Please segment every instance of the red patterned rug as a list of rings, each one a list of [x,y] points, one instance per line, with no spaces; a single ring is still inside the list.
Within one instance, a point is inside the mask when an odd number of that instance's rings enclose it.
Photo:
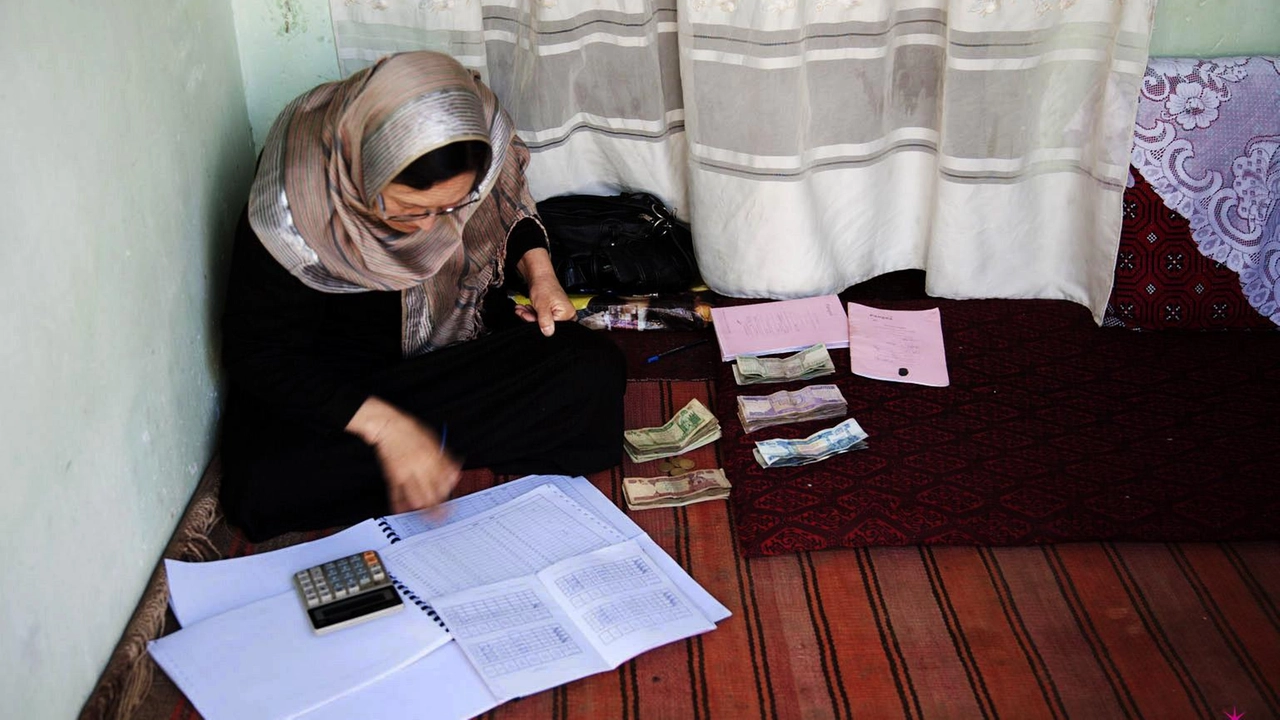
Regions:
[[[1164,203],[1136,169],[1130,168],[1135,182],[1124,194],[1121,237],[1117,255],[1115,282],[1107,309],[1107,323],[1135,329],[1205,329],[1250,328],[1275,330],[1275,325],[1256,311],[1245,298],[1236,272],[1204,256],[1193,238],[1189,221]]]
[[[599,331],[614,341],[624,354],[630,380],[650,381],[655,380],[707,380],[714,379],[721,361],[713,330],[709,327],[700,330],[660,331],[637,332],[633,330]]]
[[[854,416],[870,435],[869,448],[806,467],[762,470],[751,457],[754,441],[770,437],[802,437],[828,425],[829,421],[770,428],[745,436],[734,412],[737,394],[763,394],[759,387],[739,388],[732,379],[729,362],[720,366],[715,409],[723,427],[722,459],[735,488],[731,496],[738,538],[745,554],[755,556],[837,547],[931,544],[1014,545],[1093,540],[1198,541],[1280,538],[1280,487],[1275,450],[1280,429],[1280,334],[1268,332],[1140,333],[1099,329],[1081,306],[1059,301],[929,301],[880,302],[885,307],[941,309],[952,386],[937,388],[869,380],[850,374],[847,351],[833,351],[838,383]],[[798,383],[765,386],[771,391],[799,387]]]

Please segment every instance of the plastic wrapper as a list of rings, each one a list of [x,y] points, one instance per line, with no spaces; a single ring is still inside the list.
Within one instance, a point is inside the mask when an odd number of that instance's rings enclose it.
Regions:
[[[578,322],[589,329],[602,330],[631,330],[644,331],[667,330],[694,330],[707,327],[711,322],[711,305],[703,294],[687,292],[645,296],[622,296],[609,294],[592,297],[585,307],[578,311]]]

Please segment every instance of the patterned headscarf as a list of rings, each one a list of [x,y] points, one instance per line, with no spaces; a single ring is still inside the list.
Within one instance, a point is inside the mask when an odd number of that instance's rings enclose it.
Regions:
[[[277,261],[307,286],[325,292],[402,291],[403,320],[402,351],[409,357],[480,334],[479,306],[489,286],[500,284],[507,232],[518,220],[535,212],[522,175],[529,156],[489,88],[452,58],[433,52],[413,52],[390,56],[340,82],[325,84],[301,95],[285,108],[270,129],[250,196],[249,220],[260,240]],[[402,233],[387,226],[377,211],[379,193],[405,168],[423,154],[457,141],[481,140],[491,145],[492,162],[478,186],[482,201],[438,219],[429,230]]]

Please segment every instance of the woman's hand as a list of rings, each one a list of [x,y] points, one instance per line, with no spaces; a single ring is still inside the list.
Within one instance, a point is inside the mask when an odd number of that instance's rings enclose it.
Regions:
[[[524,254],[517,266],[529,287],[529,296],[532,306],[516,305],[516,314],[527,322],[537,322],[544,336],[551,336],[554,332],[554,323],[559,320],[576,320],[576,310],[557,279],[547,250],[535,247]]]
[[[392,511],[396,513],[429,508],[446,500],[461,477],[461,464],[442,447],[438,436],[414,417],[376,397],[369,397],[349,422],[347,429],[373,447],[383,471]]]

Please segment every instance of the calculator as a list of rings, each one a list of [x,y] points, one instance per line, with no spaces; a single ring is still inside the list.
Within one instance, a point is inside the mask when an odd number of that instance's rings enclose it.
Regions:
[[[399,611],[404,604],[376,551],[369,550],[318,565],[295,573],[294,582],[315,633],[320,635]]]

